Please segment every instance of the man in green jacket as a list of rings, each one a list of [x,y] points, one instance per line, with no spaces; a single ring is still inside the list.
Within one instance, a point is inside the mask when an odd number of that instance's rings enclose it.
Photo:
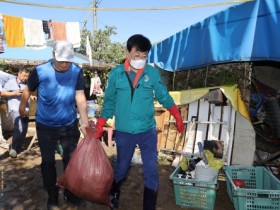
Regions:
[[[160,102],[162,106],[168,109],[175,118],[178,130],[181,134],[184,130],[182,118],[172,98],[166,88],[157,69],[151,66],[146,64],[147,57],[151,47],[150,40],[139,33],[130,37],[127,42],[126,57],[124,64],[119,65],[111,70],[108,81],[108,85],[105,92],[104,103],[102,108],[101,115],[96,124],[96,138],[101,137],[106,120],[111,117],[115,116],[115,138],[117,150],[117,158],[114,170],[114,180],[110,194],[111,204],[111,208],[118,208],[120,195],[120,187],[127,175],[129,170],[136,145],[140,147],[143,165],[144,185],[144,189],[143,210],[155,210],[156,204],[157,193],[159,182],[157,166],[157,139],[156,124],[154,114],[154,99]]]

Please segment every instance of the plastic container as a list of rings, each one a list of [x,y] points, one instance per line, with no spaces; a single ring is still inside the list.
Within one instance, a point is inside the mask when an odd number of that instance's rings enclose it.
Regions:
[[[95,117],[95,113],[96,109],[95,108],[95,104],[93,100],[89,100],[91,101],[87,101],[87,110],[88,118],[94,118]]]
[[[203,165],[199,166],[197,165],[195,168],[195,179],[199,181],[206,181],[204,182],[214,181],[216,178],[218,174],[218,171],[216,171],[210,167],[208,166],[201,166]]]
[[[224,166],[226,176],[227,190],[230,198],[233,203],[236,210],[280,210],[280,181],[270,172],[266,168],[262,167],[244,166]],[[239,187],[234,184],[234,180],[241,180],[245,183],[243,187]]]
[[[179,178],[178,174],[180,170],[180,166],[178,166],[172,174],[171,173],[170,179],[172,179],[174,186],[175,199],[176,205],[178,205],[182,207],[187,207],[210,210],[213,210],[215,206],[216,194],[218,188],[217,179],[217,175],[214,181],[209,182],[199,181],[195,179],[193,179]]]

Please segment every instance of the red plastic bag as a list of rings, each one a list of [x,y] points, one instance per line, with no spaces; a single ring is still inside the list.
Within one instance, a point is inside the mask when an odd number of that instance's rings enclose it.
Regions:
[[[99,140],[95,139],[94,134],[94,128],[86,128],[87,134],[84,139],[77,147],[73,153],[69,162],[63,174],[59,177],[57,182],[59,187],[65,187],[75,195],[81,198],[94,202],[102,203],[108,205],[110,202],[108,196],[113,180],[113,170],[107,155],[104,150]]]

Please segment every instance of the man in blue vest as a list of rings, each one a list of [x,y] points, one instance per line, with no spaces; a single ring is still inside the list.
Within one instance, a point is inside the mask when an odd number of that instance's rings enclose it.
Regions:
[[[54,44],[53,53],[53,58],[47,62],[36,67],[31,73],[30,77],[24,90],[19,110],[22,118],[29,116],[25,110],[25,106],[31,92],[37,90],[36,128],[36,130],[42,159],[41,168],[44,187],[48,192],[47,210],[53,210],[58,209],[58,188],[56,185],[57,177],[55,163],[55,154],[56,146],[59,141],[63,149],[63,154],[62,158],[65,169],[70,159],[70,156],[77,146],[80,136],[79,125],[83,134],[86,135],[85,127],[88,127],[87,103],[84,91],[84,83],[83,70],[77,64],[73,63],[74,57],[73,45],[67,41],[59,41]],[[82,200],[73,195],[69,190],[65,189],[64,194],[65,199],[77,205],[81,204]],[[77,108],[80,116],[80,125],[77,116]]]

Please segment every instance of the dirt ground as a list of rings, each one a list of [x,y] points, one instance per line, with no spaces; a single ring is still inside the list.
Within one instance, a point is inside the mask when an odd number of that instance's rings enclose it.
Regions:
[[[0,210],[46,210],[47,193],[42,186],[42,179],[40,169],[40,151],[36,142],[29,151],[25,151],[16,158],[10,158],[7,150],[0,148]],[[140,164],[136,164],[131,167],[128,178],[123,185],[119,209],[122,210],[142,210],[143,186],[142,169]],[[168,210],[193,209],[188,207],[182,207],[175,204],[175,197],[172,180],[170,180],[170,176],[174,169],[171,165],[162,162],[159,166],[160,184],[157,203],[157,210]],[[225,181],[219,181],[219,189],[217,189],[215,206],[214,210],[235,210],[227,193]],[[86,201],[86,207],[77,207],[63,200],[63,191],[61,188],[59,199],[59,207],[63,210],[86,210],[88,209],[105,210],[111,209],[107,206]],[[103,144],[109,158],[113,161],[115,152],[115,147],[108,148],[104,142]],[[58,174],[62,174],[62,163],[61,158],[57,153],[57,162]],[[28,132],[25,148],[27,148],[35,132]],[[7,140],[10,142],[11,138]]]

